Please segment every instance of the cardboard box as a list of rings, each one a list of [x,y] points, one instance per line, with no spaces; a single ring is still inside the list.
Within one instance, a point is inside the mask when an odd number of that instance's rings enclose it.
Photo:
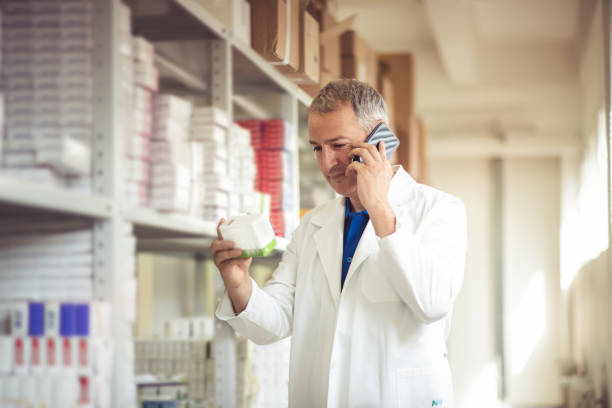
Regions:
[[[350,30],[341,35],[342,72],[342,77],[349,78],[354,78],[367,83],[375,87],[377,86],[377,59],[376,54],[367,42],[360,37],[354,30]]]
[[[299,70],[294,74],[288,74],[287,76],[297,83],[314,84],[319,83],[320,75],[319,23],[307,12],[303,9],[300,13],[299,33],[300,55]]]
[[[287,5],[289,6],[290,22],[287,32],[289,34],[288,41],[285,37],[286,44],[289,44],[289,59],[295,59],[296,65],[282,65],[278,66],[280,71],[286,74],[291,74],[300,72],[302,61],[303,49],[301,33],[302,17],[303,10],[301,9],[299,0],[285,0]]]
[[[299,0],[250,0],[251,8],[251,43],[253,48],[263,56],[263,58],[274,63],[280,63],[279,66],[285,66],[296,71],[299,67],[299,49],[291,49],[292,39],[298,36],[299,20],[299,13],[295,13],[295,9],[299,11]]]
[[[329,72],[337,77],[341,77],[341,35],[346,31],[350,30],[356,18],[356,14],[340,22],[337,21],[332,15],[327,12],[323,12],[321,16],[320,52],[321,67],[321,71]]]

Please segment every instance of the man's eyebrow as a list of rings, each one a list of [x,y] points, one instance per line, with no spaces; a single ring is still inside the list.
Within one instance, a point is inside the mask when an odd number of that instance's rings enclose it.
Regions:
[[[327,140],[323,143],[332,143],[340,139],[344,139],[347,137],[341,136],[337,136],[335,137]],[[309,140],[309,143],[312,145],[317,145],[320,143],[314,142],[316,141]]]

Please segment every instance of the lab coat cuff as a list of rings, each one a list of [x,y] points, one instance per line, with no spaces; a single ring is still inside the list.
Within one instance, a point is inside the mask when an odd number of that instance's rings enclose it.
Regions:
[[[250,278],[252,282],[252,292],[246,307],[240,314],[235,312],[228,293],[225,291],[221,300],[216,310],[215,314],[218,319],[230,323],[234,320],[247,317],[252,314],[253,304],[256,303],[256,299],[260,288],[252,278]]]

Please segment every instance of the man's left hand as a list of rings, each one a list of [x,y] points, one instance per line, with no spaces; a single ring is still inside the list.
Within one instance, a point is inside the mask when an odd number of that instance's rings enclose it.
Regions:
[[[369,143],[362,143],[354,147],[351,153],[362,157],[363,163],[357,161],[350,164],[346,170],[345,175],[355,172],[357,176],[357,192],[362,206],[370,213],[379,208],[388,206],[387,195],[391,179],[393,175],[392,167],[386,157],[384,142],[380,142],[377,148]]]

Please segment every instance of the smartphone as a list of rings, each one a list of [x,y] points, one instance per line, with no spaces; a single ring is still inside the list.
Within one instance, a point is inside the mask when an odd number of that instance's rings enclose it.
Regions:
[[[366,139],[365,142],[373,145],[378,148],[378,143],[384,142],[386,155],[387,161],[400,144],[399,139],[395,136],[391,130],[386,126],[384,122],[381,122],[375,127]],[[358,161],[363,163],[363,160],[357,155],[353,157],[353,161]]]

